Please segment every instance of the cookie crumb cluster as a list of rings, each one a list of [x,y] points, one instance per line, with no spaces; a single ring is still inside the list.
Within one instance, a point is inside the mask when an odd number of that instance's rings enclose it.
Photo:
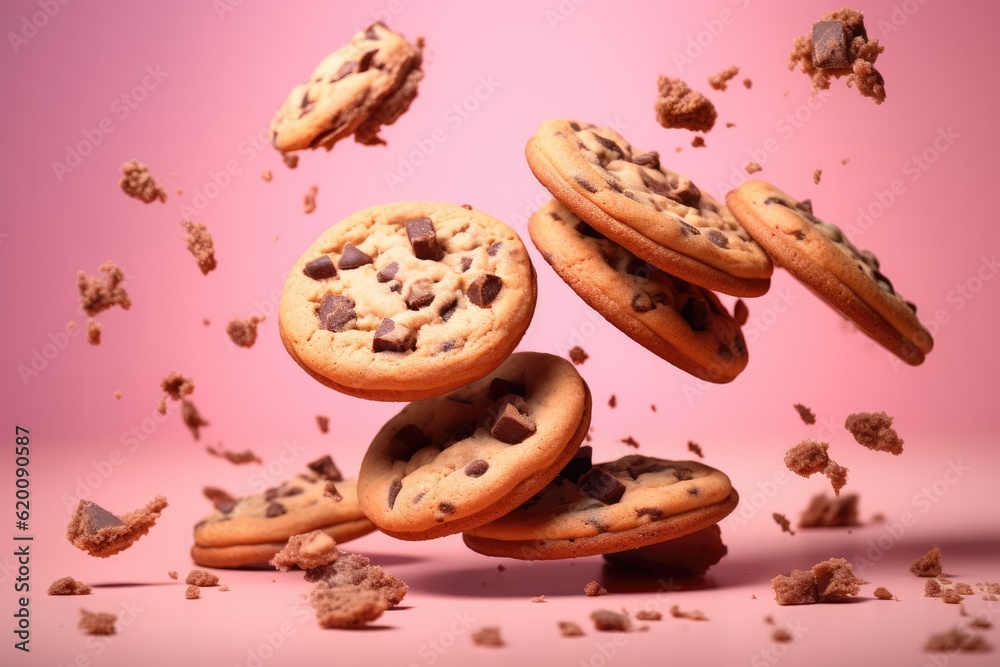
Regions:
[[[189,220],[184,220],[180,223],[186,232],[185,241],[188,250],[195,259],[197,265],[202,274],[206,275],[217,267],[214,244],[212,237],[206,226],[200,223]]]
[[[47,588],[47,595],[87,595],[92,593],[92,587],[85,583],[76,580],[72,577],[68,576],[56,580]]]
[[[775,600],[780,605],[789,605],[812,604],[824,602],[840,602],[857,595],[864,581],[854,575],[851,563],[844,558],[832,558],[814,565],[811,570],[792,570],[790,574],[778,575],[771,580],[771,585],[775,593]]]
[[[701,93],[693,90],[682,80],[661,75],[658,79],[658,97],[655,104],[656,120],[662,127],[669,128],[686,129],[697,132],[707,132],[712,129],[717,118],[717,111],[711,101]]]
[[[714,89],[720,91],[725,91],[729,81],[738,75],[740,70],[738,66],[733,65],[708,78],[709,85]]]
[[[258,324],[264,320],[262,316],[253,315],[245,319],[237,318],[231,319],[227,326],[226,332],[232,342],[239,347],[250,348],[255,344],[258,334],[257,332]]]
[[[132,159],[121,166],[120,170],[122,174],[119,185],[123,192],[130,197],[148,204],[158,200],[165,203],[167,199],[167,192],[158,184],[146,165],[136,159]]]

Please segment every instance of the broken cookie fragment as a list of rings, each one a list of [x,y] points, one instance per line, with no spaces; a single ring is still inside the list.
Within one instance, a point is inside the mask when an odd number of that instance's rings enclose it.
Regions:
[[[599,466],[594,466],[579,479],[580,490],[589,496],[606,504],[614,504],[620,501],[625,492],[626,488],[619,480]]]
[[[404,325],[395,322],[389,318],[384,318],[374,334],[373,345],[373,351],[377,353],[386,351],[395,352],[408,352],[416,349],[417,332]]]
[[[324,296],[317,311],[317,316],[319,320],[319,326],[327,331],[338,332],[348,330],[350,324],[356,320],[355,303],[353,299],[343,295],[330,293]]]
[[[502,287],[502,281],[498,276],[491,274],[483,274],[476,279],[469,287],[467,293],[470,301],[477,306],[484,308],[488,307],[497,297]]]
[[[91,501],[81,500],[74,513],[67,528],[66,538],[75,546],[93,556],[105,558],[118,553],[130,546],[149,531],[168,504],[164,496],[157,496],[144,507],[119,517],[112,514]]]
[[[661,75],[658,79],[658,98],[655,105],[656,117],[659,124],[666,128],[681,128],[699,132],[707,132],[712,129],[717,117],[717,112],[713,104],[702,93],[692,90],[683,80],[670,78]]]
[[[443,252],[439,246],[434,226],[430,218],[422,217],[405,222],[406,233],[415,257],[421,259],[438,261],[443,257]]]

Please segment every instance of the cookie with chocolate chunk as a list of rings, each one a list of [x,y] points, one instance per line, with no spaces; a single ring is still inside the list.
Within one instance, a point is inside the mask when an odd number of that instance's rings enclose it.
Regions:
[[[392,124],[405,111],[416,96],[418,84],[424,75],[421,70],[423,39],[419,38],[413,45],[378,21],[355,35],[350,42],[322,60],[306,82],[294,87],[270,123],[270,139],[273,146],[283,153],[303,149],[325,148],[329,151],[337,141],[354,133],[356,142],[369,145],[386,143],[377,135],[381,126]]]
[[[740,327],[713,292],[676,278],[645,262],[598,232],[556,201],[552,200],[540,208],[529,220],[528,227],[532,240],[555,271],[582,299],[628,336],[662,358],[685,371],[708,381],[729,382],[745,368],[749,357]]]
[[[856,248],[835,225],[825,222],[813,215],[811,206],[796,200],[769,183],[750,180],[726,195],[727,204],[748,232],[770,253],[776,264],[785,268],[821,298],[877,342],[911,365],[920,365],[933,347],[932,336],[916,316],[916,306],[904,299],[881,271],[879,261],[872,252]]]
[[[325,385],[352,396],[376,400],[405,401],[438,396],[492,372],[516,347],[532,318],[536,300],[536,276],[524,244],[514,230],[493,217],[467,207],[436,203],[394,203],[363,210],[334,225],[312,244],[290,270],[279,308],[279,331],[287,352],[313,377]]]
[[[515,510],[490,523],[465,531],[463,538],[469,548],[484,555],[531,560],[561,559],[612,553],[659,543],[693,533],[718,522],[736,508],[738,497],[727,476],[718,470],[694,461],[672,461],[640,455],[629,455],[612,462],[597,464],[581,475],[561,475],[536,495]]]
[[[206,488],[205,493],[216,506],[216,510],[196,524],[191,554],[193,561],[203,566],[231,568],[264,565],[287,545],[289,538],[320,529],[340,544],[372,532],[375,526],[363,515],[357,500],[357,480],[343,478],[328,455],[308,465],[310,470],[261,493],[235,499],[219,489]]]
[[[412,403],[382,427],[366,454],[359,473],[358,494],[362,509],[381,531],[399,539],[423,540],[460,532],[488,522],[513,509],[544,487],[571,461],[590,427],[591,395],[585,382],[569,361],[550,354],[525,352],[514,354],[490,375],[444,396]]]
[[[662,166],[658,153],[637,151],[614,130],[568,120],[546,120],[526,146],[528,164],[538,180],[565,206],[599,232],[656,267],[693,284],[736,296],[760,296],[768,290],[773,267],[770,259],[760,246],[744,231],[725,206],[700,190],[691,180]]]

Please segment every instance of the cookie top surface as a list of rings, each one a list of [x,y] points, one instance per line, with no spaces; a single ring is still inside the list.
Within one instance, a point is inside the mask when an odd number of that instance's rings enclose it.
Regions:
[[[442,397],[411,403],[383,427],[367,451],[359,475],[359,499],[365,512],[381,530],[397,536],[402,533],[434,537],[461,531],[471,524],[485,523],[522,502],[547,484],[572,457],[590,426],[590,399],[588,387],[570,362],[550,354],[527,352],[514,354],[489,376]]]
[[[282,152],[323,147],[331,149],[335,142],[353,133],[413,74],[420,75],[422,42],[413,45],[381,23],[375,23],[353,37],[350,42],[321,60],[307,82],[294,87],[271,121],[270,134],[272,145]]]
[[[838,227],[813,216],[810,205],[801,203],[771,184],[761,181],[749,181],[727,195],[727,202],[744,226],[773,257],[776,263],[785,268],[870,336],[910,364],[920,364],[933,347],[932,336],[916,317],[916,307],[901,296],[880,269],[879,261],[872,252],[856,248]]]
[[[615,130],[569,120],[554,119],[543,122],[534,138],[539,151],[575,193],[596,205],[613,218],[660,245],[741,279],[768,279],[774,268],[769,257],[738,223],[726,206],[700,190],[691,180],[662,166],[658,153],[637,151]],[[615,239],[615,229],[599,229],[607,235]],[[589,218],[583,211],[576,211],[584,219]],[[587,219],[594,226],[602,221]],[[573,201],[563,201],[572,209]]]
[[[481,212],[445,203],[396,203],[371,208],[350,216],[321,235],[292,267],[284,288],[279,311],[279,329],[287,351],[308,373],[323,383],[350,395],[379,400],[413,400],[439,395],[491,372],[514,349],[530,322],[536,299],[535,274],[523,242],[509,226]]]
[[[357,501],[357,481],[352,479],[343,479],[333,482],[340,500],[327,494],[327,479],[311,472],[300,474],[265,492],[239,498],[227,511],[217,510],[200,521],[194,528],[195,544],[202,547],[222,547],[280,542],[293,536],[338,524],[354,522],[365,518]]]
[[[650,265],[596,231],[555,200],[550,200],[530,218],[528,226],[531,238],[549,264],[584,300],[630,337],[679,368],[709,381],[729,382],[744,369],[748,361],[747,349],[740,327],[712,292],[674,277]]]

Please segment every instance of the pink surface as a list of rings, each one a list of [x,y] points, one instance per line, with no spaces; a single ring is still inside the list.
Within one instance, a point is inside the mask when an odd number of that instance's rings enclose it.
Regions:
[[[411,2],[296,3],[182,2],[151,8],[138,3],[3,2],[0,20],[8,39],[2,69],[8,147],[0,241],[4,318],[2,377],[8,453],[1,457],[6,508],[0,574],[3,664],[168,664],[201,651],[200,664],[288,664],[366,655],[372,664],[497,664],[548,658],[559,664],[691,663],[826,664],[898,659],[907,664],[936,664],[919,650],[926,634],[959,624],[958,609],[921,597],[922,585],[905,568],[933,542],[945,550],[945,568],[962,581],[998,580],[996,391],[997,227],[990,207],[998,142],[988,72],[979,59],[1000,11],[993,6],[954,14],[952,3],[864,2],[869,32],[887,47],[879,61],[889,98],[880,108],[837,81],[829,93],[812,98],[805,76],[784,69],[791,41],[832,5],[739,0],[699,3],[511,2],[507,3]],[[729,386],[705,385],[650,355],[588,309],[531,249],[539,277],[539,308],[520,348],[562,353],[577,343],[591,355],[580,369],[595,395],[593,445],[600,460],[627,453],[620,439],[634,437],[643,453],[686,459],[688,439],[702,444],[709,463],[729,473],[744,502],[723,527],[730,553],[700,590],[663,591],[654,580],[614,577],[596,559],[495,568],[496,561],[466,551],[458,537],[411,545],[374,535],[352,544],[411,583],[404,609],[385,614],[377,629],[355,632],[321,631],[299,604],[308,587],[296,573],[222,572],[233,590],[190,603],[165,571],[187,571],[191,527],[209,508],[198,492],[207,483],[245,494],[276,483],[328,451],[346,471],[356,470],[368,441],[400,405],[369,403],[333,393],[306,376],[281,349],[274,316],[285,271],[320,232],[360,208],[399,199],[469,203],[525,232],[526,217],[547,197],[524,163],[523,146],[541,120],[558,116],[614,125],[639,148],[659,150],[665,162],[719,198],[744,179],[748,159],[765,166],[759,176],[812,201],[819,216],[846,227],[857,245],[875,250],[885,272],[935,334],[935,349],[919,369],[900,364],[779,270],[768,295],[749,301],[749,368]],[[291,86],[358,29],[381,16],[406,36],[427,38],[426,77],[411,110],[385,132],[386,148],[341,142],[334,151],[305,154],[293,172],[266,143],[266,125]],[[861,492],[863,518],[881,511],[890,523],[845,531],[782,535],[769,515],[776,510],[793,517],[825,482],[783,473],[782,453],[805,436],[830,441],[833,457],[852,471],[847,489]],[[172,501],[158,526],[132,549],[107,561],[89,558],[63,540],[69,508],[86,496],[119,513],[139,506],[158,492]],[[775,606],[767,582],[775,574],[834,555],[861,559],[881,539],[881,554],[862,575],[872,582],[858,604],[791,608]],[[14,442],[15,424],[31,429],[31,654],[14,650]],[[691,133],[658,127],[652,110],[657,73],[683,77],[714,100],[721,117],[701,150],[690,147]],[[103,344],[88,346],[75,286],[76,271],[92,273],[108,258],[123,266],[134,307],[102,313]],[[673,605],[704,610],[708,623],[668,619],[644,632],[616,637],[590,629],[590,609]],[[195,402],[210,423],[196,444],[172,411],[164,421],[155,414],[159,379],[173,369],[195,378]],[[847,413],[887,410],[907,445],[899,458],[861,449],[841,426]],[[144,206],[118,190],[118,167],[135,156],[169,189],[168,203]],[[179,221],[186,216],[206,224],[214,236],[220,268],[205,278],[184,249]],[[74,628],[80,605],[94,610],[143,609],[109,641],[87,638]],[[267,315],[253,349],[237,349],[224,334],[229,318]],[[101,586],[88,598],[47,598],[47,583],[67,574]],[[231,449],[250,448],[265,460],[262,466],[235,467],[205,454],[203,446],[221,442]],[[471,646],[469,629],[499,624],[508,645],[499,651]],[[801,630],[786,650],[771,644],[767,615]],[[726,92],[710,91],[704,79],[734,63],[742,70]],[[555,622],[566,619],[586,627],[587,637],[559,638]],[[821,422],[807,428],[791,409],[796,401],[813,407]],[[603,577],[611,597],[582,598],[582,585]],[[889,586],[900,602],[875,603],[869,596],[876,584]],[[302,194],[318,184],[317,211],[303,215]],[[965,607],[996,616],[1000,608],[975,597]],[[332,416],[332,433],[319,434],[316,414]],[[955,663],[986,664],[992,658],[960,656]]]

